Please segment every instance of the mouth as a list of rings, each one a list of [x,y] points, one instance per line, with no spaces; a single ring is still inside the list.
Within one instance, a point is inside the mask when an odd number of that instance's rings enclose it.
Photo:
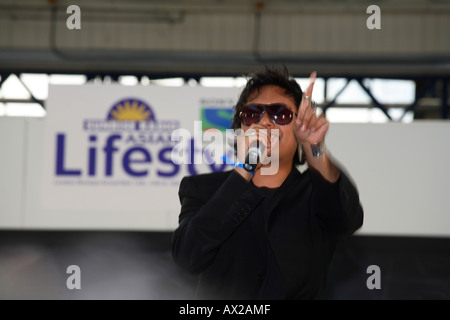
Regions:
[[[266,144],[266,148],[269,153],[273,146],[277,144],[281,140],[283,135],[281,131],[278,129],[254,128],[254,130],[246,132],[246,136],[252,136],[257,135],[259,139],[261,139],[262,142]]]

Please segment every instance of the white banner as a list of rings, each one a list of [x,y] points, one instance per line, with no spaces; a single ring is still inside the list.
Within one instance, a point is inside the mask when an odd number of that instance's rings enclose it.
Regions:
[[[179,87],[102,85],[90,84],[81,86],[50,86],[47,104],[45,168],[43,183],[43,206],[50,209],[120,212],[143,211],[154,214],[179,214],[178,186],[184,175],[231,169],[226,164],[214,163],[210,165],[202,161],[184,161],[180,164],[173,163],[171,156],[173,147],[183,143],[185,156],[191,160],[202,152],[201,134],[205,129],[214,127],[223,131],[229,129],[233,106],[239,95],[238,88]],[[195,140],[187,141],[173,141],[172,132],[178,129],[186,129]]]

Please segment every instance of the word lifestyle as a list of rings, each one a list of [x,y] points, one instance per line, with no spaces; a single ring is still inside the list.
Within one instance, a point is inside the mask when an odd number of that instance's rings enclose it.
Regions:
[[[261,174],[266,175],[274,174],[278,171],[279,161],[279,149],[278,140],[279,130],[275,129],[269,130],[262,129],[257,131],[250,129],[244,132],[240,129],[236,130],[227,130],[226,135],[217,130],[207,130],[203,133],[200,121],[196,124],[193,137],[187,129],[174,129],[167,134],[154,136],[136,136],[117,132],[111,133],[89,133],[84,141],[74,139],[64,132],[57,132],[55,136],[55,154],[52,170],[57,178],[69,177],[78,178],[113,177],[119,175],[129,177],[145,178],[151,175],[164,178],[173,177],[181,172],[181,165],[186,165],[190,174],[194,174],[198,171],[194,166],[205,164],[213,171],[223,171],[227,166],[244,160],[247,146],[256,141],[265,146],[262,150],[260,160],[261,166]],[[231,160],[224,161],[224,157]]]

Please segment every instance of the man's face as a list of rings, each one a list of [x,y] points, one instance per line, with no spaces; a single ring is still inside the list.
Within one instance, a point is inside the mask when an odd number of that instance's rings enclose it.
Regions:
[[[245,132],[250,129],[253,129],[257,132],[263,129],[267,130],[267,155],[273,157],[277,155],[271,154],[271,150],[277,150],[272,147],[270,141],[271,141],[270,137],[272,136],[272,142],[278,138],[274,138],[271,133],[272,129],[277,129],[279,136],[278,145],[279,155],[279,161],[280,165],[292,165],[294,155],[297,150],[297,142],[294,134],[293,127],[297,111],[297,109],[292,98],[283,93],[283,89],[276,86],[265,86],[258,92],[253,93],[245,105],[254,104],[271,104],[278,103],[286,105],[286,107],[294,113],[292,121],[285,125],[279,125],[272,120],[265,111],[260,121],[249,126],[247,126],[241,123],[241,127]]]

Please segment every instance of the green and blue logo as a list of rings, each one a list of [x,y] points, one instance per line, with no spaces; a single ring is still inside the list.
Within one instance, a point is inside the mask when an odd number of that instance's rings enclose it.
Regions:
[[[205,107],[201,109],[202,130],[205,131],[211,129],[217,129],[224,132],[228,129],[230,129],[232,119],[233,115],[233,108],[219,108]]]

